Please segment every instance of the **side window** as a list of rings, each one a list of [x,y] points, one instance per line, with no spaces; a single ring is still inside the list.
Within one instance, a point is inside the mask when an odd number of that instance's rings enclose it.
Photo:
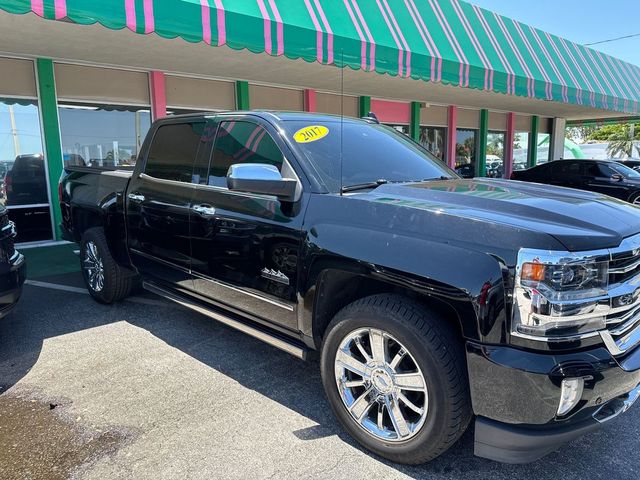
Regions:
[[[208,184],[226,187],[226,175],[230,165],[242,163],[263,163],[273,165],[281,171],[284,160],[284,156],[269,133],[261,126],[250,122],[240,121],[225,121],[220,123],[213,151],[212,167],[209,172]]]
[[[532,172],[532,173],[534,180],[542,180],[540,181],[547,179],[551,173],[551,165],[547,163],[548,164],[543,164],[535,167]]]
[[[193,170],[192,183],[207,185],[208,181],[208,173],[210,165],[211,153],[212,153],[211,149],[218,124],[213,120],[209,118],[204,126]]]
[[[610,178],[616,173],[615,170],[607,166],[603,165],[599,165],[599,168],[601,172],[601,176],[606,178]]]
[[[552,163],[552,171],[553,175],[570,176],[576,176],[581,174],[581,162],[571,162],[561,161],[556,163]]]
[[[565,170],[566,170],[565,166],[565,162],[553,162],[550,164],[551,168],[551,172],[553,176],[564,174]]]
[[[582,164],[579,162],[571,162],[568,167],[568,174],[574,176],[576,176],[581,175],[582,169]]]
[[[613,172],[609,167],[603,166],[597,163],[593,163],[588,166],[587,172],[588,176],[593,177],[603,177],[610,178]]]
[[[194,163],[200,147],[206,145],[205,125],[203,121],[163,125],[157,131],[154,137],[150,148],[145,167],[145,173],[155,178],[178,181],[188,183],[200,183],[200,175],[194,173]]]

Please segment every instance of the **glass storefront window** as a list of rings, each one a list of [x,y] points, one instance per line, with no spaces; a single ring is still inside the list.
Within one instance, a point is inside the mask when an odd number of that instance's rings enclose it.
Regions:
[[[478,131],[470,129],[457,129],[456,136],[456,160],[455,169],[458,174],[465,178],[473,178],[476,174],[476,157],[478,138]]]
[[[549,162],[549,149],[550,135],[547,133],[543,134],[538,134],[538,140],[537,138],[538,147],[537,154],[536,165]]]
[[[63,155],[65,166],[83,166],[99,168],[109,168],[134,166],[142,143],[151,124],[151,116],[149,107],[120,106],[97,104],[61,103],[59,107],[60,127],[61,131]]]
[[[528,153],[529,132],[516,132],[514,138],[513,153],[514,156],[513,171],[527,169]]]
[[[513,170],[519,170],[526,169],[528,164],[529,142],[530,134],[527,132],[516,132],[514,140],[514,161]],[[537,149],[537,154],[536,165],[548,162],[549,150],[549,134],[538,134],[537,139],[538,148]]]
[[[444,127],[435,127],[421,126],[420,129],[419,143],[428,150],[435,156],[441,160],[445,160],[446,130]]]
[[[409,135],[409,127],[408,125],[392,124],[386,124],[389,126],[393,128],[399,132],[405,134],[405,135]]]
[[[502,178],[505,170],[504,159],[504,153],[505,133],[501,132],[493,132],[489,131],[487,135],[486,168],[486,176],[492,178]]]
[[[43,154],[43,149],[38,106],[36,100],[0,99],[0,202],[8,207],[10,219],[16,223],[18,233],[17,242],[27,242],[49,240],[53,238],[50,208],[49,204],[46,160]]]

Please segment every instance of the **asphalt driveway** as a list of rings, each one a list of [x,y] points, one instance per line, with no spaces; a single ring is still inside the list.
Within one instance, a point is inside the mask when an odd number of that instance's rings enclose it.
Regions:
[[[0,321],[0,477],[4,479],[41,478],[125,479],[256,478],[437,478],[456,479],[629,478],[640,477],[640,408],[635,408],[606,427],[533,464],[525,466],[506,466],[474,457],[471,429],[451,451],[429,464],[418,467],[397,466],[368,454],[342,433],[324,398],[317,363],[304,363],[254,339],[156,297],[140,295],[115,306],[96,305],[82,289],[77,273],[51,278],[38,279],[42,284],[27,285],[19,305],[10,316]]]

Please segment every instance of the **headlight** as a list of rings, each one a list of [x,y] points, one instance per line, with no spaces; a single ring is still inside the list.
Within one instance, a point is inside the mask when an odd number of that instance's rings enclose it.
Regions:
[[[608,284],[608,262],[582,261],[578,263],[552,264],[529,262],[522,264],[520,279],[522,285],[541,291],[547,298],[559,301],[566,301],[605,295]]]
[[[598,331],[606,327],[606,316],[610,310],[610,303],[607,294],[609,271],[608,254],[583,257],[569,253],[557,252],[542,252],[524,249],[520,253],[516,273],[514,293],[514,312],[511,332],[515,335],[544,339],[551,337],[570,337]]]

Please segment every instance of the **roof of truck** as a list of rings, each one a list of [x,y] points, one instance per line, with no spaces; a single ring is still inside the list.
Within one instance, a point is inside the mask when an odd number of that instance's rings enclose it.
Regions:
[[[366,120],[354,118],[355,117],[344,116],[322,113],[317,113],[293,111],[263,110],[243,110],[239,111],[202,112],[173,115],[164,119],[179,118],[208,117],[234,115],[249,115],[259,117],[266,120],[289,121],[312,121],[335,122],[343,121],[346,122],[365,122]]]

